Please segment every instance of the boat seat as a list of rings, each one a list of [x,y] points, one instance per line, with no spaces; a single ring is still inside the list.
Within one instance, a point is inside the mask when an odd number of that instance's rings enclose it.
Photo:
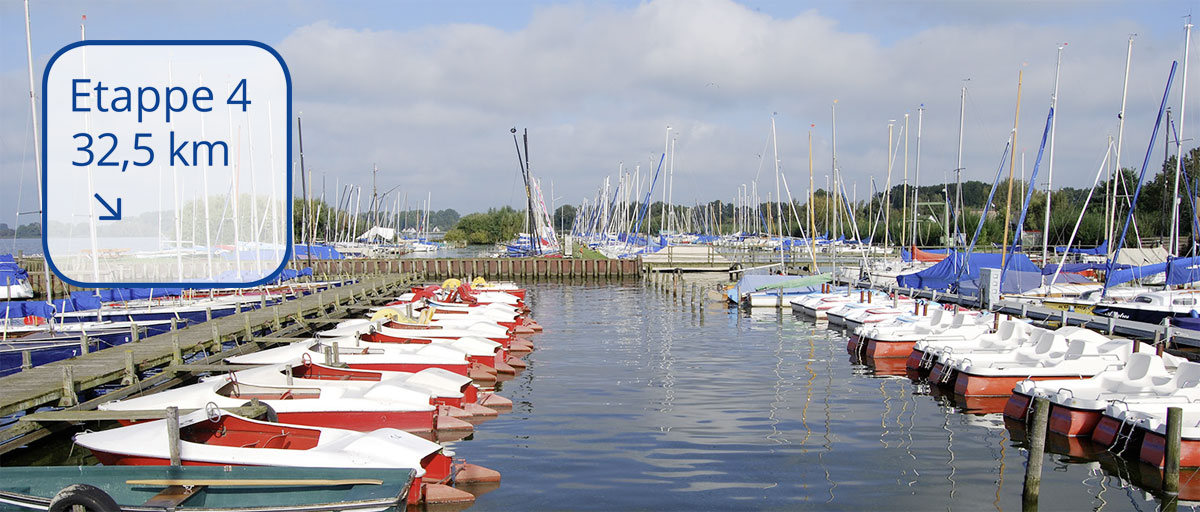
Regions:
[[[286,449],[291,444],[286,431],[284,431],[279,434],[272,437],[263,443],[263,448],[267,448]]]

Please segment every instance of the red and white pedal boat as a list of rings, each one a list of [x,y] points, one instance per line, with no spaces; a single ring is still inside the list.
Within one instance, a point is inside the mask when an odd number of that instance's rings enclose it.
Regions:
[[[301,385],[310,381],[325,383],[357,383],[366,387],[378,382],[396,383],[429,394],[435,405],[463,409],[471,415],[488,416],[497,414],[497,410],[507,410],[512,408],[512,401],[494,393],[479,390],[471,378],[438,368],[429,368],[414,373],[355,369],[331,366],[317,363],[303,357],[299,360],[281,360],[272,364],[279,370],[275,373],[257,372],[253,384],[278,385],[287,383],[287,366],[291,367],[292,382]],[[246,382],[249,377],[241,376],[241,381]]]
[[[865,345],[865,355],[876,358],[900,357],[909,358],[917,341],[925,340],[945,342],[972,339],[988,333],[992,322],[991,314],[981,315],[975,312],[959,311],[952,314],[949,325],[938,324],[928,327],[918,325],[910,331],[898,330],[889,330],[887,324],[879,324],[866,335],[860,335]],[[867,329],[865,324],[860,332]]]
[[[1124,368],[1106,371],[1087,379],[1077,380],[1023,381],[1016,385],[1005,409],[1005,416],[1021,421],[1025,421],[1031,400],[1036,397],[1047,398],[1051,404],[1049,431],[1070,437],[1089,437],[1101,419],[1103,412],[1111,402],[1138,403],[1162,403],[1182,400],[1189,401],[1200,400],[1200,363],[1189,362],[1168,354],[1160,356],[1148,351],[1131,354]]]
[[[383,428],[395,428],[415,432],[426,432],[434,430],[473,430],[472,426],[464,421],[440,414],[429,394],[388,382],[379,382],[365,388],[337,385],[330,382],[308,382],[303,385],[258,385],[239,382],[239,375],[251,381],[258,380],[257,373],[268,379],[279,372],[277,367],[261,367],[202,379],[198,383],[134,398],[112,401],[101,405],[99,409],[113,411],[146,410],[161,410],[171,406],[190,409],[203,407],[210,402],[221,408],[238,407],[255,398],[272,408],[281,422],[305,425],[367,431]]]
[[[1092,377],[1106,370],[1123,368],[1129,358],[1134,342],[1126,339],[1112,339],[1090,330],[1078,327],[1063,327],[1046,336],[1034,347],[1022,347],[1012,351],[994,354],[984,354],[952,360],[945,367],[952,371],[955,393],[964,396],[1010,396],[1016,384],[1026,380],[1040,380],[1083,379]]]
[[[349,468],[414,468],[418,473],[408,497],[411,503],[420,503],[427,484],[445,484],[454,476],[453,453],[445,451],[441,445],[397,429],[383,428],[367,432],[255,420],[228,413],[211,404],[205,408],[179,417],[179,453],[181,464],[192,466],[221,466],[226,465]],[[75,435],[75,443],[88,448],[103,465],[170,465],[169,437],[166,420],[157,420],[96,432],[86,432]],[[499,481],[498,472],[475,466],[468,473],[476,478],[485,477],[487,481]],[[440,495],[448,494],[446,490],[438,490]]]
[[[910,370],[922,371],[939,368],[937,372],[940,375],[944,369],[944,362],[955,357],[967,357],[971,354],[999,353],[1013,350],[1019,347],[1036,345],[1040,337],[1052,331],[1033,326],[1026,321],[1011,320],[1001,320],[995,332],[984,334],[972,339],[948,340],[931,339],[918,341],[914,346],[906,363],[906,368]]]
[[[324,361],[327,348],[338,362],[354,369],[405,372],[417,372],[429,368],[439,368],[480,381],[495,381],[497,371],[489,366],[468,360],[468,352],[453,345],[484,346],[488,340],[452,340],[437,344],[365,342],[354,336],[333,338],[321,338],[293,343],[253,353],[227,358],[226,361],[232,364],[272,364],[278,361],[293,361],[307,359],[315,361]],[[488,353],[495,360],[495,347],[485,350],[484,358]]]

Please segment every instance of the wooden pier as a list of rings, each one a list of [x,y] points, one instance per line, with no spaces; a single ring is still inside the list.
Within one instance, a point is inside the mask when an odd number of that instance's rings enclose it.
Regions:
[[[336,276],[349,276],[369,274],[415,274],[424,279],[437,279],[481,276],[487,279],[518,278],[543,279],[575,278],[614,279],[639,276],[643,266],[636,260],[552,258],[444,258],[311,260],[301,258],[290,261],[287,268],[298,269],[312,267],[315,275]],[[43,269],[44,261],[39,258],[22,258],[19,263],[29,272],[29,281],[35,293],[41,296],[47,288]],[[160,279],[169,281],[175,263],[148,263],[141,266],[136,274],[137,278],[154,281]],[[64,298],[71,292],[84,290],[70,285],[51,274],[49,284],[55,298]]]
[[[67,407],[74,411],[90,410],[106,401],[133,396],[164,386],[176,385],[188,379],[195,369],[219,362],[227,356],[256,351],[261,347],[294,340],[288,337],[309,333],[315,325],[333,322],[346,316],[348,308],[383,302],[404,291],[416,278],[414,274],[394,273],[390,274],[365,275],[357,280],[274,305],[204,322],[119,346],[32,368],[0,378],[0,417],[22,412],[28,413],[45,406]],[[49,434],[62,427],[53,423],[27,421],[0,432],[0,455]],[[120,383],[125,387],[80,404],[79,393],[104,385]],[[206,356],[190,365],[184,365],[184,359],[200,352]],[[165,371],[144,380],[139,380],[145,371],[160,368]],[[237,347],[223,349],[222,342],[237,341]]]
[[[311,266],[316,274],[353,274],[361,272],[406,273],[415,273],[426,279],[458,278],[480,276],[487,279],[514,278],[552,279],[557,278],[618,278],[639,276],[641,268],[637,260],[552,258],[430,258],[426,259],[376,259],[312,260]],[[292,262],[296,265],[309,266],[309,261],[300,260]]]

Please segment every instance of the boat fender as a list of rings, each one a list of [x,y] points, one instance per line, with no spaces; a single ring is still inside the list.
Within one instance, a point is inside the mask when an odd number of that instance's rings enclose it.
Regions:
[[[276,411],[270,405],[263,402],[257,404],[266,407],[266,412],[260,419],[268,422],[277,423],[279,420]],[[240,406],[243,407],[250,407],[256,405],[251,401],[247,401]]]
[[[120,507],[111,496],[101,489],[87,484],[72,484],[59,491],[51,500],[47,510],[51,512],[68,512],[80,507],[89,512],[120,512]]]

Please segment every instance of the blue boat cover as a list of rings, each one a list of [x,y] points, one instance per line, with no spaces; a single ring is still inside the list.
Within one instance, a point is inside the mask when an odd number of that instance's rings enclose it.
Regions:
[[[1115,269],[1109,273],[1107,277],[1106,286],[1109,287],[1119,284],[1137,279],[1143,279],[1166,271],[1168,263],[1164,262],[1140,266],[1132,266],[1122,269]]]
[[[981,268],[1001,268],[1001,253],[972,253],[969,258],[959,252],[951,251],[947,258],[919,272],[897,276],[898,285],[905,287],[921,288],[939,291],[949,291],[955,288],[961,293],[978,293],[980,272]],[[1002,293],[1020,293],[1041,286],[1041,270],[1032,263],[1028,256],[1019,253],[1012,255],[1001,288]],[[965,263],[966,268],[960,272]]]
[[[16,262],[11,254],[0,254],[0,285],[14,285],[28,279],[28,275],[25,269],[21,268]]]
[[[312,259],[345,259],[345,257],[339,252],[334,247],[320,244],[311,244],[311,253]],[[293,246],[293,259],[307,259],[310,253],[307,244],[297,244]]]
[[[1180,285],[1200,281],[1200,257],[1190,257],[1186,258],[1173,258],[1167,264],[1166,285]]]

